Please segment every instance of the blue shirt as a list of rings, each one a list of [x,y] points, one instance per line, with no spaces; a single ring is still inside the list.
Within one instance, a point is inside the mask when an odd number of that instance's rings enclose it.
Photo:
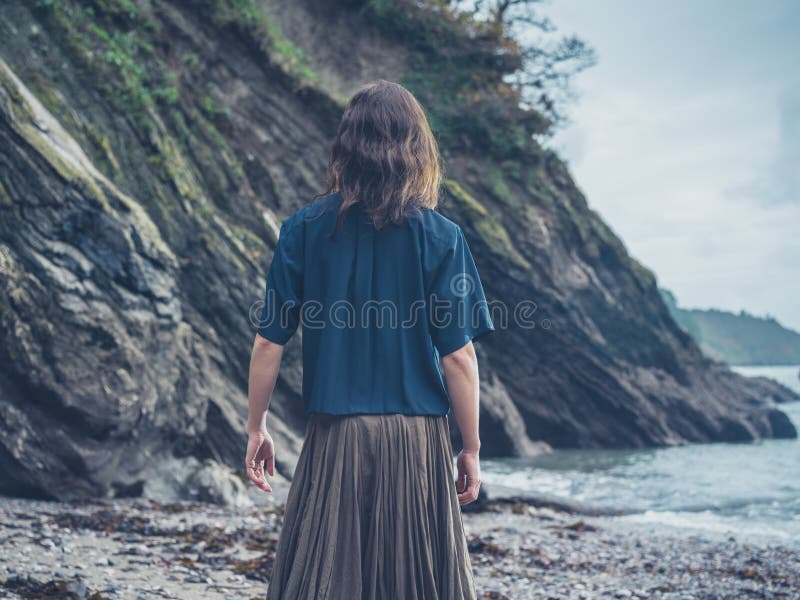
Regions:
[[[375,230],[358,202],[347,210],[336,238],[330,238],[342,197],[336,192],[302,208],[284,221],[266,281],[265,301],[257,331],[263,338],[284,345],[303,322],[303,395],[305,412],[339,414],[368,413],[447,414],[450,404],[438,359],[494,328],[477,269],[460,226],[433,210],[421,209],[402,223]]]

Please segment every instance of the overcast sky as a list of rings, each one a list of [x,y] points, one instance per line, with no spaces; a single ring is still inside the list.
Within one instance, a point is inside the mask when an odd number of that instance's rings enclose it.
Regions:
[[[568,161],[575,179],[589,201],[624,240],[630,252],[656,273],[660,285],[674,291],[681,306],[725,309],[774,316],[785,325],[800,331],[800,67],[800,1],[644,0],[545,0],[543,10],[565,34],[576,33],[596,49],[598,64],[576,78],[577,103],[570,107],[571,124],[550,142]]]

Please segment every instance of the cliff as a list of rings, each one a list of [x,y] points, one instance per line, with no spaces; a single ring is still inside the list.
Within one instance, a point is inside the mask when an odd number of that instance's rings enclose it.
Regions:
[[[703,355],[689,335],[676,325],[660,297],[654,275],[629,255],[621,241],[589,206],[561,160],[530,138],[545,125],[538,113],[522,110],[499,81],[514,66],[513,53],[500,53],[497,38],[475,39],[458,21],[418,3],[206,1],[192,4],[154,0],[41,0],[35,3],[13,0],[0,6],[0,470],[1,492],[55,498],[147,493],[154,480],[172,477],[177,488],[189,484],[176,473],[205,459],[239,468],[244,457],[247,368],[256,314],[280,221],[321,189],[327,151],[347,96],[360,83],[379,76],[403,82],[422,98],[442,145],[448,177],[442,211],[464,226],[491,300],[505,304],[510,316],[479,346],[483,383],[482,434],[486,456],[534,453],[540,441],[555,447],[629,447],[796,436],[795,428],[774,402],[797,398],[783,387],[744,378]],[[290,475],[299,447],[303,425],[298,336],[288,345],[271,412],[280,473]]]

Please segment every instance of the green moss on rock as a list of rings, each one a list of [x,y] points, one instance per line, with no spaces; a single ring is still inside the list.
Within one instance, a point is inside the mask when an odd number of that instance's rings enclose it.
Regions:
[[[0,205],[9,206],[13,204],[13,200],[10,195],[5,188],[1,180],[0,182]]]
[[[67,106],[54,84],[46,79],[39,71],[33,71],[26,83],[31,91],[42,104],[80,144],[83,149],[89,154],[94,164],[107,176],[113,179],[120,173],[120,166],[113,152],[108,136],[86,120],[76,111]]]
[[[507,204],[517,204],[515,195],[508,185],[503,169],[492,164],[488,165],[488,173],[487,180],[492,192],[497,199]]]
[[[530,268],[530,264],[515,248],[507,231],[503,225],[489,213],[487,209],[461,186],[457,181],[447,178],[444,182],[444,186],[450,196],[455,202],[467,222],[489,249],[498,254],[509,258],[520,266],[526,269]]]

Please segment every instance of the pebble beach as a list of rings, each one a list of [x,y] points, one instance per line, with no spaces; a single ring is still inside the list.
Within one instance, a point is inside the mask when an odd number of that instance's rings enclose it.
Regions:
[[[0,498],[0,598],[150,599],[155,598],[249,600],[264,599],[282,519],[280,498],[261,494],[253,507],[231,509],[211,504],[187,502],[162,503],[143,499],[120,499],[70,503]],[[797,549],[744,543],[732,538],[722,541],[663,534],[646,534],[616,526],[611,517],[587,515],[517,499],[485,501],[478,509],[463,513],[479,598],[504,599],[589,598],[664,598],[677,599],[800,598],[800,553]]]

